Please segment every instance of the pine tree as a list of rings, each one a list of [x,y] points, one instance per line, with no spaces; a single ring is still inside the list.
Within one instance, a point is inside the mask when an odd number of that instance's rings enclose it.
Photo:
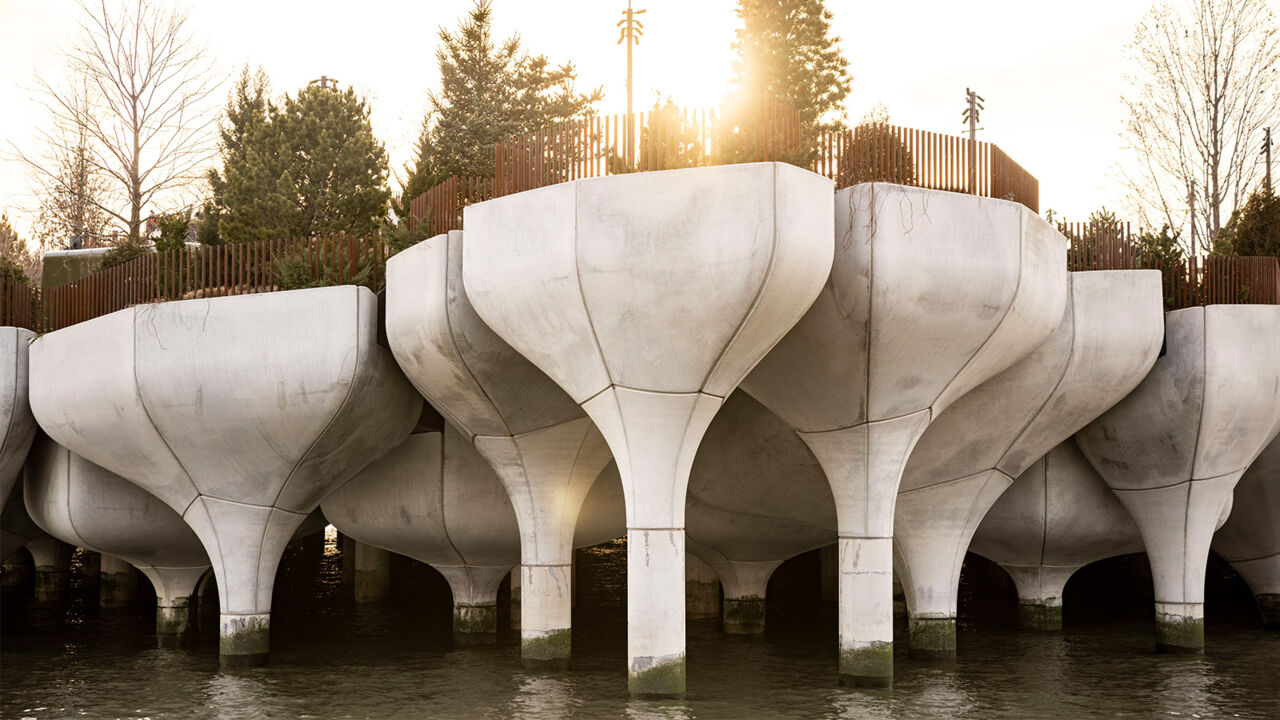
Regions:
[[[212,222],[226,223],[228,236],[246,240],[246,226],[256,226],[262,221],[258,218],[240,217],[227,207],[228,176],[235,172],[243,183],[249,160],[248,139],[251,133],[267,122],[269,107],[269,80],[261,68],[252,75],[247,64],[230,94],[223,118],[219,125],[219,149],[223,170],[211,169],[208,173],[208,180],[212,193],[212,199],[205,211],[206,218],[216,218],[202,227],[201,243],[211,244],[219,241],[221,230]],[[246,206],[241,201],[236,208],[243,212]]]
[[[530,57],[522,52],[518,36],[512,36],[498,45],[493,37],[491,0],[478,0],[454,32],[440,27],[437,57],[441,78],[441,92],[428,95],[428,109],[417,143],[414,164],[407,168],[398,213],[406,218],[410,201],[451,175],[494,177],[494,145],[515,135],[574,118],[588,116],[602,96],[601,88],[584,95],[575,91],[576,70],[570,62],[554,68],[544,55]]]
[[[1231,254],[1243,256],[1272,256],[1280,258],[1280,197],[1269,187],[1265,185],[1250,195],[1243,207],[1234,212],[1215,243],[1215,254]]]
[[[39,256],[31,252],[24,241],[12,226],[6,214],[0,214],[0,279],[5,279],[23,284],[38,284],[41,268],[41,260]]]
[[[844,118],[842,104],[850,91],[851,83],[847,60],[839,50],[840,38],[831,34],[832,15],[821,0],[739,0],[737,14],[743,25],[737,30],[733,48],[737,55],[733,65],[735,98],[740,104],[750,105],[768,101],[777,102],[799,111],[802,124],[807,127],[842,126]]]
[[[365,235],[378,230],[384,222],[390,194],[387,188],[388,156],[371,131],[368,105],[349,88],[345,92],[311,85],[292,97],[286,95],[279,107],[267,102],[264,120],[248,122],[240,144],[224,146],[236,150],[224,153],[224,165],[219,192],[220,234],[228,243],[263,239],[305,237],[334,233]]]

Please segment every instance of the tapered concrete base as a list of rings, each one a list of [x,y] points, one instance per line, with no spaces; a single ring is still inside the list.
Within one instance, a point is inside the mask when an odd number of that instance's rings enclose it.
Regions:
[[[480,605],[454,605],[453,614],[453,641],[459,645],[474,645],[497,643],[497,607],[495,603]]]
[[[128,572],[101,572],[99,578],[99,606],[103,608],[115,609],[132,607],[136,600],[136,588],[137,584],[136,571],[130,566]]]
[[[374,603],[386,601],[390,595],[390,555],[388,551],[358,542],[354,542],[354,599],[356,603]]]
[[[765,630],[765,600],[761,597],[750,596],[738,598],[725,598],[723,606],[723,628],[725,633],[740,635],[756,635],[763,634]]]
[[[521,663],[524,668],[534,670],[568,670],[571,660],[571,628],[548,632],[524,631],[521,638]]]
[[[1058,631],[1062,629],[1062,605],[1053,605],[1033,603],[1018,603],[1018,627],[1025,630],[1038,631]]]
[[[914,659],[932,661],[954,661],[956,657],[956,618],[912,618],[909,625],[909,655]]]
[[[269,614],[243,615],[230,615],[222,614],[220,618],[220,666],[224,668],[234,668],[255,667],[267,664],[269,647]]]
[[[510,573],[509,598],[509,603],[510,627],[513,632],[520,632],[522,628],[522,590],[520,582],[521,570],[517,568]]]
[[[173,648],[182,647],[190,643],[193,635],[191,597],[171,600],[169,604],[158,604],[156,610],[156,626],[157,646],[161,648]]]
[[[631,696],[641,698],[680,698],[686,694],[686,668],[685,655],[663,658],[631,657],[628,681],[628,688]]]
[[[891,688],[893,681],[893,642],[873,642],[861,647],[841,648],[839,662],[839,682],[842,686],[868,688]]]
[[[1254,596],[1263,620],[1264,629],[1275,631],[1280,631],[1280,593],[1265,593]]]
[[[1204,632],[1203,605],[1198,603],[1156,603],[1157,651],[1165,653],[1185,653],[1198,654],[1204,652]]]
[[[68,572],[51,567],[37,567],[35,572],[34,591],[34,602],[38,605],[56,605],[61,603],[65,600],[68,581]]]
[[[719,618],[721,613],[720,582],[714,570],[702,560],[690,554],[686,558],[686,620],[702,620]]]

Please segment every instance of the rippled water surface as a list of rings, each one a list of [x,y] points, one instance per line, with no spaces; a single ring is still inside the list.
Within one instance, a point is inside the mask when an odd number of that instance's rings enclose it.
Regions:
[[[294,548],[282,569],[273,616],[271,666],[250,671],[223,672],[218,669],[215,617],[205,614],[201,643],[184,650],[155,650],[148,611],[99,612],[85,586],[75,585],[67,608],[49,612],[12,599],[5,602],[0,638],[0,713],[5,718],[244,718],[273,717],[346,718],[430,717],[459,718],[773,718],[1038,718],[1123,717],[1280,718],[1280,635],[1257,630],[1249,618],[1209,623],[1206,656],[1162,656],[1153,651],[1152,626],[1140,620],[1070,620],[1064,634],[1028,634],[977,614],[961,623],[958,664],[940,665],[897,659],[893,691],[860,691],[835,687],[835,609],[787,599],[806,595],[808,586],[789,592],[782,572],[781,605],[770,604],[770,632],[763,638],[726,637],[705,621],[689,624],[687,699],[668,702],[630,700],[626,692],[625,625],[619,548],[606,549],[581,557],[573,671],[553,675],[521,671],[518,644],[509,638],[492,647],[454,648],[450,644],[448,597],[423,567],[397,564],[396,600],[384,605],[357,607],[348,601],[331,543],[330,555],[320,562]]]

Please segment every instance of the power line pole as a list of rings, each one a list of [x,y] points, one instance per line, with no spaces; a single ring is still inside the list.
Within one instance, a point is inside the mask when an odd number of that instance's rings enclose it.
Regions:
[[[338,80],[335,78],[330,78],[324,75],[323,74],[320,78],[310,81],[309,85],[319,84],[322,89],[338,89]]]
[[[970,194],[977,194],[977,146],[976,135],[980,112],[984,109],[983,105],[984,99],[971,89],[966,88],[966,108],[962,115],[963,120],[968,122],[969,128],[968,159],[969,190]]]
[[[638,44],[640,38],[643,34],[643,24],[635,16],[645,13],[646,10],[633,10],[631,6],[631,0],[628,0],[628,8],[622,13],[625,18],[616,24],[622,28],[618,44],[626,43],[627,53],[627,71],[626,90],[627,94],[626,137],[625,160],[628,168],[632,167],[634,140],[633,111],[633,45]]]
[[[1264,129],[1264,139],[1262,148],[1264,156],[1265,166],[1265,187],[1269,195],[1272,191],[1271,150],[1272,146],[1271,129],[1272,128],[1268,127]]]

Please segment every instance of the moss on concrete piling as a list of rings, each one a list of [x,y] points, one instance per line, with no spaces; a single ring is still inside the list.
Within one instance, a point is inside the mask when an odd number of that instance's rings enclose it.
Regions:
[[[461,645],[474,645],[495,643],[497,639],[497,605],[455,605],[453,612],[453,638],[455,643]]]
[[[1204,622],[1202,618],[1171,619],[1167,618],[1157,618],[1157,650],[1166,653],[1204,653]]]
[[[219,641],[220,665],[224,668],[254,667],[266,664],[269,650],[269,619],[259,616],[228,617],[223,615],[223,625]]]
[[[545,670],[564,670],[569,668],[571,654],[571,629],[563,629],[539,635],[535,637],[523,636],[521,643],[521,663],[526,669]]]
[[[190,621],[191,611],[190,598],[180,598],[167,605],[157,605],[156,612],[156,625],[157,645],[161,648],[175,648],[184,646],[190,639],[192,628]]]
[[[755,596],[748,596],[743,598],[725,599],[723,607],[723,628],[726,633],[748,635],[762,634],[765,630],[765,599]]]
[[[654,663],[651,658],[633,658],[628,680],[629,691],[633,697],[646,698],[675,698],[684,697],[686,690],[686,666],[684,654],[675,659]],[[638,664],[643,669],[636,669]]]
[[[1021,629],[1035,631],[1058,631],[1062,629],[1062,609],[1061,605],[1027,604],[1019,603],[1018,608],[1018,625]]]
[[[864,647],[841,649],[839,661],[839,681],[841,685],[852,687],[875,688],[888,688],[892,686],[893,674],[893,642],[878,642]]]
[[[918,618],[911,620],[909,627],[909,650],[911,658],[930,661],[954,661],[956,657],[956,622],[954,618]]]

